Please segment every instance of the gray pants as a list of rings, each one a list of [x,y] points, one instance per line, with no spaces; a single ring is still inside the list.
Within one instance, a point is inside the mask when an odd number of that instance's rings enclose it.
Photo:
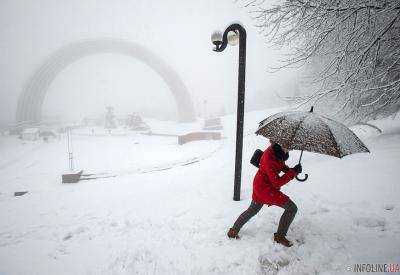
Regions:
[[[285,209],[280,219],[278,229],[276,233],[283,236],[286,236],[288,229],[294,218],[297,212],[297,206],[293,201],[289,200],[289,201],[281,207]],[[256,202],[252,201],[248,209],[243,212],[237,219],[233,226],[236,232],[239,232],[243,225],[248,222],[251,218],[259,212],[263,205]]]

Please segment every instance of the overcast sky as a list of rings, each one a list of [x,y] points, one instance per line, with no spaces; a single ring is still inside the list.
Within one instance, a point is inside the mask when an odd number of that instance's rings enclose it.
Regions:
[[[240,5],[230,0],[179,0],[57,0],[1,0],[0,7],[0,122],[14,122],[18,98],[24,84],[47,57],[64,45],[84,39],[110,37],[129,40],[147,47],[168,63],[176,70],[191,93],[195,106],[199,111],[203,110],[203,100],[207,99],[209,111],[219,110],[222,106],[228,111],[235,111],[237,84],[237,47],[229,47],[222,53],[213,53],[209,35],[216,29],[222,30],[231,22],[240,20],[247,29],[248,34],[247,57],[246,107],[261,98],[272,97],[281,84],[289,79],[280,75],[271,75],[266,73],[266,66],[277,58],[276,53],[269,49],[253,25],[247,13]],[[49,115],[64,114],[78,116],[94,115],[102,111],[106,105],[113,105],[118,115],[137,110],[157,111],[172,114],[176,112],[172,96],[166,85],[160,77],[146,65],[133,58],[116,54],[98,54],[81,59],[65,68],[52,83],[44,102],[43,113]],[[263,91],[268,91],[267,95],[259,95]]]

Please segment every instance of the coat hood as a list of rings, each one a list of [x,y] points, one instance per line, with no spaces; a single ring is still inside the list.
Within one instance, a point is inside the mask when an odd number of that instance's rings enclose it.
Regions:
[[[272,146],[272,149],[276,158],[281,161],[286,161],[289,157],[289,153],[284,152],[282,148],[278,143],[274,143]]]

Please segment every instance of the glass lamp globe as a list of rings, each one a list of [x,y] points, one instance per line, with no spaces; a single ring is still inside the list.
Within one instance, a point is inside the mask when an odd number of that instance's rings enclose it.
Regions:
[[[239,35],[238,31],[234,30],[233,31],[229,31],[227,35],[228,44],[232,46],[238,45],[239,41]]]
[[[214,45],[218,45],[222,44],[222,33],[218,31],[215,31],[211,36],[211,40]]]

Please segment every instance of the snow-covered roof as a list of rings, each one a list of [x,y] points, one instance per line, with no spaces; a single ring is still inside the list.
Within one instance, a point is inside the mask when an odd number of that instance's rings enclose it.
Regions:
[[[34,134],[39,132],[39,129],[37,128],[27,128],[23,130],[23,133],[26,134]]]

